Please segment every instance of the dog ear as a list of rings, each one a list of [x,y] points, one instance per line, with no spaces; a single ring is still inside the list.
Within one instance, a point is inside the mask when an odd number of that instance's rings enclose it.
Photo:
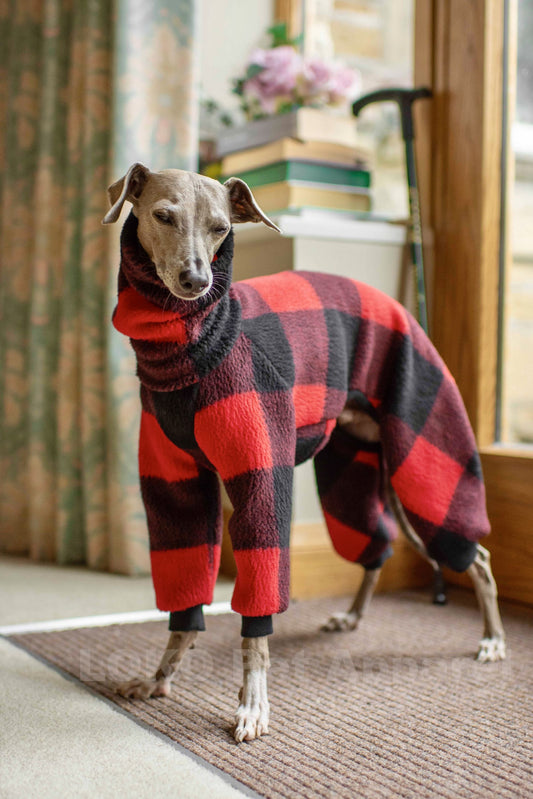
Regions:
[[[124,202],[127,200],[133,203],[139,198],[142,192],[150,174],[150,170],[142,164],[137,162],[131,166],[125,176],[108,187],[108,195],[112,206],[105,216],[102,221],[103,224],[108,224],[116,222],[121,212]]]
[[[231,222],[239,223],[246,222],[252,222],[256,223],[261,222],[280,233],[281,231],[264,213],[258,205],[250,189],[244,181],[235,177],[231,177],[223,184],[227,187],[231,206]]]

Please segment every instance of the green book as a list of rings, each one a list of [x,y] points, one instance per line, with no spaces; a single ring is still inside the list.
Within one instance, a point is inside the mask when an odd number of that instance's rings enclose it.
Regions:
[[[275,163],[242,172],[231,176],[238,177],[247,183],[252,189],[257,187],[283,181],[305,181],[317,184],[320,183],[362,188],[370,188],[370,172],[366,170],[313,161],[289,160]],[[221,180],[225,180],[232,175],[226,175]]]

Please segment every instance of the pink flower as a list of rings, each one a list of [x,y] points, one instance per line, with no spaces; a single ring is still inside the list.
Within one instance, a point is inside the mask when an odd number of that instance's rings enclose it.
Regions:
[[[355,98],[360,89],[360,76],[355,71],[343,66],[338,66],[332,73],[329,85],[330,103],[334,104],[343,102]]]
[[[247,81],[244,88],[245,90],[245,96],[247,100],[254,99],[262,112],[268,115],[276,113],[277,101],[277,96],[267,96],[260,82],[254,78]]]
[[[290,45],[282,45],[268,49],[257,49],[251,54],[247,66],[247,74],[252,76],[240,81],[239,93],[243,98],[243,107],[249,118],[274,114],[291,107],[308,106],[323,107],[329,105],[339,105],[356,96],[359,86],[359,74],[341,65],[331,65],[317,57],[304,58]]]
[[[315,57],[312,57],[305,60],[303,66],[303,74],[306,80],[307,86],[307,91],[311,94],[319,94],[327,89],[332,77],[332,73],[330,67],[320,59]]]
[[[245,82],[244,87],[245,92],[251,89],[256,96],[266,98],[290,94],[296,87],[297,77],[301,67],[301,56],[290,46],[281,46],[268,50],[256,50],[250,58],[249,65],[255,64],[264,68],[262,72]]]

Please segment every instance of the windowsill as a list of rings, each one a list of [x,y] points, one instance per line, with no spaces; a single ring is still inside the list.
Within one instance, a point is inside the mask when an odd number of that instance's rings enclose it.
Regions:
[[[304,237],[308,238],[342,240],[386,244],[396,246],[404,244],[406,239],[406,226],[403,220],[392,220],[388,221],[382,217],[374,219],[345,219],[334,217],[327,212],[321,213],[318,209],[309,212],[302,216],[289,214],[269,214],[272,221],[280,227],[282,236],[289,238]],[[269,241],[273,235],[279,235],[273,230],[261,224],[246,223],[235,227],[235,231],[239,241],[246,242]]]
[[[497,443],[481,448],[480,455],[495,456],[527,460],[533,460],[533,444],[507,443]]]

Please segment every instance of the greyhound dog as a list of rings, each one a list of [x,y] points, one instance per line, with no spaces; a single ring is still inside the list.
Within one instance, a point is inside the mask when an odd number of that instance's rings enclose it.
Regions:
[[[360,283],[317,273],[287,273],[230,284],[234,223],[259,222],[280,231],[258,206],[248,186],[237,177],[221,183],[197,174],[171,169],[155,173],[137,162],[108,191],[112,206],[102,222],[116,222],[126,200],[134,207],[123,229],[119,300],[114,316],[115,327],[130,338],[137,355],[143,409],[139,455],[141,485],[149,526],[153,577],[158,607],[170,613],[170,639],[155,675],[122,683],[116,689],[127,698],[169,696],[172,677],[203,626],[202,605],[210,603],[219,560],[221,525],[217,471],[234,505],[231,534],[238,571],[232,606],[242,617],[243,682],[236,714],[235,741],[252,740],[268,732],[267,675],[272,614],[285,610],[288,600],[288,554],[293,466],[314,457],[319,492],[334,546],[341,555],[366,567],[364,577],[351,608],[330,618],[320,629],[329,632],[355,630],[367,607],[398,523],[410,542],[435,566],[440,562],[471,575],[484,621],[484,633],[476,659],[484,663],[505,658],[505,642],[488,552],[477,541],[489,531],[477,451],[455,383],[417,324],[397,302]],[[368,494],[367,523],[358,517],[356,491]]]

